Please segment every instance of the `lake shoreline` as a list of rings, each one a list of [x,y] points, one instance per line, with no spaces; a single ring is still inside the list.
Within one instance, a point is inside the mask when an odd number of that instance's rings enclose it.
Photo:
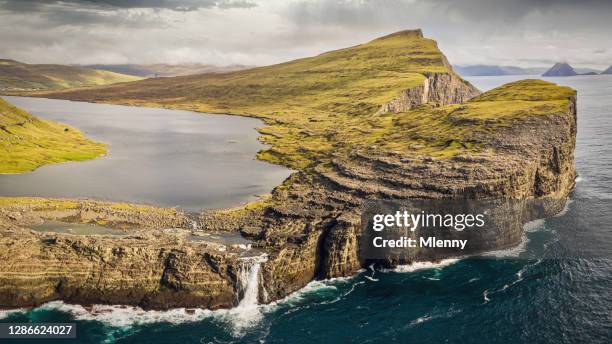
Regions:
[[[292,171],[283,167],[255,159],[259,151],[264,150],[267,146],[259,142],[257,128],[262,122],[257,119],[240,118],[230,115],[209,116],[197,112],[160,109],[152,109],[22,97],[6,97],[11,101],[42,117],[76,126],[93,139],[107,143],[108,153],[100,158],[68,164],[51,164],[40,167],[28,173],[0,175],[0,195],[5,196],[85,198],[93,198],[117,202],[142,203],[166,207],[177,206],[190,212],[234,206],[257,200],[257,195],[269,193],[271,189],[282,183]]]

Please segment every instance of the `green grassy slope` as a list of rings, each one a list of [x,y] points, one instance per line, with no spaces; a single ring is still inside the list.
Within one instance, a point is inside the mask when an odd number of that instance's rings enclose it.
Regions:
[[[575,94],[573,89],[540,80],[523,80],[510,83],[489,91],[462,104],[454,104],[436,108],[426,105],[403,113],[382,115],[379,119],[382,124],[379,132],[371,142],[388,150],[401,151],[438,158],[443,158],[481,149],[481,142],[472,140],[479,131],[493,134],[498,130],[503,130],[515,122],[536,116],[547,116],[566,113]]]
[[[100,87],[37,94],[45,97],[192,110],[206,112],[227,113],[259,117],[265,119],[268,125],[261,129],[264,141],[273,145],[272,149],[260,154],[260,158],[300,169],[318,160],[339,146],[361,140],[359,130],[371,129],[370,118],[381,106],[397,97],[400,91],[423,84],[426,73],[452,73],[451,68],[433,40],[424,38],[420,30],[400,32],[374,40],[368,43],[276,65],[228,73],[149,79],[136,82]],[[353,133],[346,142],[339,142],[335,139],[342,133]]]
[[[30,171],[44,164],[91,159],[106,154],[105,145],[88,140],[79,130],[59,123],[39,119],[12,105],[0,98],[0,173],[18,173]]]
[[[64,65],[42,64],[26,64],[11,60],[4,60],[0,59],[0,92],[9,93],[23,91],[58,89],[89,86],[103,85],[140,80],[142,78],[107,71],[103,71]]]
[[[569,101],[566,93],[574,91],[548,83],[528,81],[489,92],[466,104],[437,107],[427,105],[402,113],[377,113],[382,105],[396,98],[401,91],[421,85],[429,73],[454,73],[435,41],[423,37],[420,30],[398,32],[364,44],[276,65],[228,73],[152,79],[110,86],[37,94],[45,97],[224,113],[238,114],[263,118],[267,125],[260,129],[262,141],[271,145],[270,149],[258,153],[261,159],[299,169],[329,161],[333,154],[341,154],[360,147],[375,146],[381,149],[409,154],[427,154],[440,159],[478,149],[478,144],[468,140],[464,134],[472,130],[498,130],[509,120],[557,109],[567,105]],[[484,124],[478,118],[494,117],[497,125]],[[522,94],[532,98],[510,99],[512,93],[518,97]],[[548,97],[559,93],[557,100]],[[462,122],[457,117],[466,117]]]
[[[346,115],[370,113],[397,96],[400,90],[420,85],[425,78],[423,73],[451,72],[443,54],[438,50],[436,42],[422,37],[420,31],[403,31],[398,33],[374,40],[369,43],[280,64],[235,72],[143,80],[139,82],[105,87],[63,92],[63,97],[74,99],[100,101],[138,105],[177,107],[209,112],[230,112],[236,114],[254,115],[265,118],[290,118],[295,113],[317,115],[321,113]]]

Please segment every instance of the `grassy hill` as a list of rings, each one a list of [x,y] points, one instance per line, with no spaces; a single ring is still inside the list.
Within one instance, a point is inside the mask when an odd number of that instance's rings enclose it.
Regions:
[[[377,131],[379,119],[375,115],[382,105],[397,98],[402,90],[422,86],[429,73],[453,73],[452,68],[433,40],[424,38],[420,30],[400,32],[376,39],[368,43],[275,65],[227,73],[148,79],[136,82],[101,87],[53,92],[40,92],[38,96],[86,101],[104,102],[130,105],[173,108],[216,113],[227,113],[264,118],[268,125],[260,130],[263,135],[262,140],[272,145],[271,149],[260,154],[260,158],[296,168],[302,168],[320,159],[331,151],[363,140],[364,135]]]
[[[64,65],[44,64],[27,64],[11,60],[0,59],[0,92],[7,94],[8,93],[37,90],[45,90],[69,88],[102,85],[140,80],[142,78],[138,77],[111,72]]]
[[[423,38],[419,31],[404,31],[374,40],[369,43],[280,64],[235,72],[152,79],[122,85],[56,93],[57,97],[85,100],[142,105],[177,107],[209,112],[230,112],[236,114],[255,115],[266,118],[290,117],[293,111],[321,113],[361,114],[375,111],[383,103],[391,100],[397,96],[399,90],[420,85],[425,78],[424,73],[449,72],[451,68],[433,40]]]
[[[18,173],[30,171],[44,164],[91,159],[106,154],[106,145],[89,140],[78,130],[63,124],[39,119],[0,98],[0,173]]]
[[[509,121],[552,111],[560,111],[569,104],[571,90],[535,80],[512,84],[493,93],[489,92],[467,103],[442,106],[427,104],[399,113],[379,111],[382,105],[400,98],[404,92],[421,88],[431,75],[452,75],[454,79],[445,79],[447,83],[454,83],[456,87],[473,87],[456,75],[434,41],[423,37],[420,30],[398,32],[363,44],[281,64],[228,73],[152,79],[104,87],[39,93],[40,96],[75,100],[182,109],[206,112],[236,114],[263,118],[267,125],[259,129],[262,141],[271,145],[270,149],[260,152],[258,158],[297,169],[324,164],[332,159],[334,155],[343,154],[360,147],[374,147],[385,151],[413,155],[428,155],[438,160],[480,149],[470,133],[481,130],[489,132],[502,128]],[[500,90],[512,94],[523,94],[525,99],[506,99]]]

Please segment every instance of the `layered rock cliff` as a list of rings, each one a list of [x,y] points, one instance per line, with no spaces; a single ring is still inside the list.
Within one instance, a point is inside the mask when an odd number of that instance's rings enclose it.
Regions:
[[[427,73],[422,85],[407,89],[401,91],[398,97],[388,103],[381,106],[379,113],[393,112],[397,113],[410,110],[420,105],[427,103],[432,103],[442,105],[461,103],[470,99],[480,94],[480,91],[470,84],[453,73]]]
[[[240,231],[269,257],[261,266],[259,302],[271,302],[299,289],[313,279],[347,276],[374,262],[388,266],[422,260],[435,260],[449,257],[444,251],[421,251],[402,259],[375,261],[363,256],[359,238],[362,234],[361,207],[367,200],[435,199],[547,199],[554,200],[539,215],[544,216],[559,211],[564,199],[573,187],[576,174],[573,157],[576,131],[576,108],[574,92],[546,83],[528,81],[510,85],[483,95],[460,106],[454,105],[435,109],[446,112],[451,120],[469,129],[464,139],[477,145],[471,153],[442,159],[392,152],[374,147],[360,147],[347,155],[338,154],[326,165],[295,173],[262,204],[245,210],[204,213],[200,219],[203,230]],[[180,212],[147,207],[123,206],[87,201],[57,201],[40,200],[17,203],[9,202],[0,208],[2,229],[0,259],[11,263],[0,266],[0,303],[4,307],[27,306],[58,299],[79,303],[116,303],[138,305],[147,308],[192,307],[218,308],[236,306],[241,298],[239,272],[243,263],[240,250],[223,251],[215,244],[188,240],[191,224],[188,218]],[[127,237],[86,237],[67,234],[39,233],[26,229],[28,225],[43,219],[62,219],[67,221],[104,223],[127,231]],[[503,232],[471,248],[470,254],[519,244],[522,233],[522,224],[530,218],[528,213],[510,219]],[[549,90],[536,99],[520,92],[531,89]],[[492,119],[476,110],[503,107]],[[529,103],[527,108],[511,109],[509,102]],[[410,117],[410,111],[397,116]]]
[[[576,133],[576,98],[573,90],[542,81],[528,80],[510,84],[475,97],[479,92],[448,69],[446,60],[432,41],[423,39],[420,32],[409,31],[387,36],[363,45],[276,67],[303,79],[293,79],[307,96],[296,93],[296,86],[287,86],[265,116],[269,127],[263,128],[264,140],[273,146],[262,158],[298,169],[269,198],[244,208],[202,213],[195,228],[183,213],[160,209],[125,208],[76,200],[68,208],[59,201],[44,201],[38,208],[9,201],[0,207],[0,259],[10,263],[0,266],[0,307],[30,306],[55,299],[81,303],[122,303],[152,308],[185,307],[225,308],[237,305],[244,292],[241,270],[245,268],[244,250],[189,239],[190,235],[203,230],[238,232],[253,241],[254,254],[266,254],[267,260],[259,260],[259,302],[271,302],[301,288],[314,279],[347,276],[373,262],[387,266],[445,258],[449,254],[426,251],[384,261],[372,261],[360,248],[362,205],[371,200],[442,199],[542,199],[563,200],[573,187],[576,174],[573,155]],[[127,231],[127,237],[83,237],[67,234],[31,232],[27,226],[41,219],[104,223]],[[344,82],[345,90],[320,83],[337,81],[320,77],[339,59],[343,62],[372,57],[377,62],[374,78]],[[531,217],[527,213],[512,217],[502,233],[471,248],[470,254],[515,245],[520,241],[523,222]],[[246,90],[258,103],[245,108],[240,101],[221,97],[227,106],[264,112],[268,84]],[[233,86],[225,80],[198,88],[201,96]],[[334,78],[352,78],[370,73],[344,66],[343,74]],[[265,69],[254,72],[243,71],[223,78],[260,76],[270,71]],[[99,97],[113,103],[118,89],[101,90]],[[551,214],[558,210],[558,202],[553,202],[540,213]],[[128,91],[115,101],[123,104],[127,98],[136,96]],[[403,48],[411,52],[429,47],[423,54],[406,54]],[[301,84],[306,75],[319,81]],[[388,56],[412,63],[404,66]],[[188,108],[186,103],[173,103],[173,107]],[[86,96],[78,92],[69,94],[68,98]],[[285,103],[284,92],[294,97]],[[165,105],[165,96],[161,96],[158,104]],[[159,80],[145,82],[150,87]]]

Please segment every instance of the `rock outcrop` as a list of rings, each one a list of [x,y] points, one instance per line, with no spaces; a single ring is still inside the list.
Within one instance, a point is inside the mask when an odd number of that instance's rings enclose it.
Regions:
[[[539,212],[539,216],[551,216],[562,209],[567,195],[573,188],[576,175],[573,156],[576,131],[576,115],[575,98],[572,98],[565,112],[522,121],[503,134],[485,139],[502,152],[492,155],[457,156],[449,161],[436,161],[425,157],[416,159],[389,155],[373,151],[356,153],[349,157],[339,157],[335,159],[330,169],[320,169],[315,176],[295,183],[289,194],[282,196],[287,202],[275,207],[275,213],[290,218],[299,218],[301,212],[307,211],[298,205],[308,203],[311,213],[326,213],[327,222],[316,229],[320,236],[318,276],[324,278],[347,276],[372,263],[361,258],[358,238],[361,230],[360,215],[354,210],[367,199],[401,200],[414,198],[485,199],[511,198],[516,199],[545,199],[549,200]],[[521,241],[523,223],[533,219],[530,214],[522,213],[509,220],[513,223],[502,233],[493,239],[480,242],[478,246],[472,249],[472,253],[515,246]],[[402,264],[425,260],[437,260],[450,257],[442,253],[422,252],[421,256],[417,255],[407,259],[394,261],[391,265]],[[275,237],[275,229],[269,228],[266,234],[270,237]],[[311,191],[323,189],[332,190],[329,194]],[[548,136],[536,135],[545,131]],[[276,262],[273,257],[269,264]],[[387,265],[391,262],[381,262]]]
[[[452,73],[427,73],[422,85],[401,91],[398,97],[392,101],[381,106],[379,113],[393,112],[397,113],[410,110],[420,105],[427,103],[442,105],[461,103],[470,99],[480,94],[480,91],[466,81]]]

